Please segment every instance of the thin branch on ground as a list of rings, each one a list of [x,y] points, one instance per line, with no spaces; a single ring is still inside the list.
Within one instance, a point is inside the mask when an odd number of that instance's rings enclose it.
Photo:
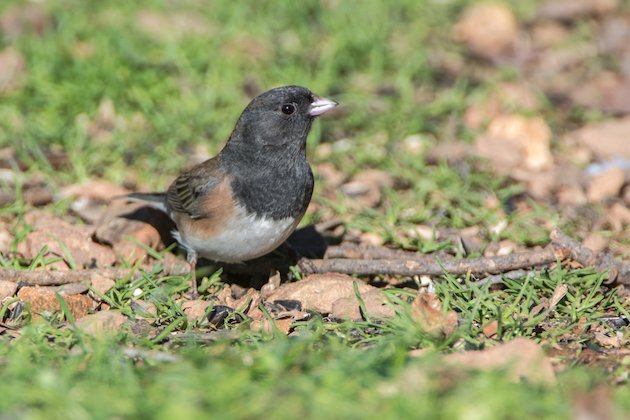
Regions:
[[[335,259],[339,258],[346,259],[356,259],[375,260],[386,259],[395,260],[405,260],[425,262],[435,261],[436,254],[420,254],[416,252],[402,250],[385,247],[368,247],[355,244],[345,244],[337,246],[331,246],[327,248],[324,257],[326,259]],[[438,254],[439,257],[444,259],[453,257],[447,254]]]
[[[99,277],[103,277],[115,280],[129,277],[130,279],[135,280],[141,277],[147,272],[153,271],[153,267],[143,266],[135,269],[119,268],[107,268],[59,271],[39,270],[26,271],[28,270],[0,269],[0,280],[2,280],[19,283],[24,286],[56,286],[81,283],[88,284]],[[161,261],[155,262],[161,264],[161,271],[162,275],[186,275],[189,271],[187,264],[173,255],[166,254]]]
[[[105,269],[93,269],[66,271],[55,271],[39,270],[31,271],[7,269],[0,269],[0,280],[19,283],[25,286],[54,286],[77,283],[84,283],[88,284],[99,277],[104,277],[112,279],[117,279],[124,278],[130,275],[135,279],[141,276],[142,272],[138,270],[134,272],[128,269],[110,268]]]
[[[314,273],[333,272],[360,275],[401,275],[405,276],[426,275],[438,276],[446,273],[457,275],[471,274],[476,275],[491,275],[482,281],[494,283],[499,281],[508,273],[510,278],[518,278],[527,273],[523,270],[549,265],[559,260],[568,258],[585,266],[609,272],[608,283],[630,284],[630,263],[618,262],[610,253],[596,253],[571,238],[556,228],[550,233],[551,243],[545,248],[502,256],[476,258],[472,259],[457,259],[448,255],[437,256],[433,255],[424,255],[381,247],[363,247],[355,245],[346,245],[328,248],[326,255],[329,259],[311,261]]]
[[[630,285],[630,263],[618,261],[609,253],[596,253],[565,234],[557,228],[552,230],[550,235],[551,243],[559,258],[569,258],[577,262],[586,267],[592,267],[599,271],[608,271],[609,274],[607,284],[615,283]]]
[[[441,258],[434,256],[419,259],[327,259],[311,260],[315,273],[334,272],[361,275],[401,275],[406,276],[427,275],[438,276],[446,272],[454,275],[473,274],[497,274],[508,271],[547,265],[556,261],[556,256],[552,246],[530,251],[501,256],[485,257],[470,259],[456,259],[452,257]]]
[[[333,272],[357,275],[390,275],[413,276],[423,275],[438,276],[448,273],[452,275],[474,275],[490,276],[481,281],[495,283],[506,277],[517,278],[527,274],[524,270],[548,266],[561,259],[572,259],[582,265],[609,272],[608,283],[630,284],[630,264],[617,261],[608,253],[595,253],[555,228],[550,234],[551,242],[547,247],[507,255],[466,259],[458,259],[448,255],[425,255],[387,248],[371,248],[349,245],[329,248],[327,255],[337,258],[309,260],[305,274]],[[116,279],[128,277],[135,279],[143,275],[143,271],[117,268],[68,271],[24,271],[9,269],[0,269],[0,280],[16,282],[26,285],[53,286],[76,283],[89,283],[97,277]],[[168,257],[163,260],[163,274],[182,275],[182,264],[178,264],[175,257]],[[362,258],[346,258],[356,256]]]

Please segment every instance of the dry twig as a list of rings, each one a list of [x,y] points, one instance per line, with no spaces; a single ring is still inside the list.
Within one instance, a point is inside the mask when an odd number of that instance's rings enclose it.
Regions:
[[[54,286],[77,283],[89,284],[95,279],[101,277],[109,278],[114,280],[129,277],[133,280],[140,278],[146,270],[152,270],[144,266],[139,269],[109,268],[77,270],[69,271],[59,271],[37,270],[31,271],[7,269],[0,269],[0,280],[19,283],[25,286]],[[178,259],[174,256],[167,254],[161,262],[163,275],[183,275],[188,273],[188,267],[186,263]]]
[[[327,248],[324,257],[326,259],[334,259],[338,258],[347,259],[354,259],[377,260],[383,259],[404,260],[417,261],[425,263],[435,261],[436,256],[443,259],[452,257],[447,254],[420,254],[416,252],[406,251],[384,247],[369,247],[353,244],[344,244],[339,246],[331,246]]]
[[[585,266],[591,266],[598,270],[609,272],[608,283],[616,282],[630,286],[630,264],[617,261],[609,253],[597,254],[555,228],[551,233],[551,244],[543,248],[503,256],[483,257],[471,259],[457,259],[448,255],[424,255],[386,248],[370,248],[355,246],[330,247],[327,255],[339,258],[309,260],[307,274],[331,272],[359,275],[398,275],[407,276],[426,275],[437,276],[447,273],[454,275],[491,275],[485,280],[494,283],[499,281],[500,277],[492,276],[504,273],[511,279],[527,273],[521,270],[549,265],[560,259],[569,258]],[[28,285],[51,286],[75,283],[88,283],[100,276],[115,279],[131,276],[134,280],[142,275],[142,271],[135,271],[117,268],[70,271],[23,271],[8,269],[0,269],[0,279]],[[179,259],[167,257],[163,260],[164,274],[185,274],[184,265],[177,263]]]
[[[609,274],[607,284],[616,283],[630,285],[630,263],[621,262],[616,260],[610,253],[596,253],[565,234],[556,228],[550,234],[553,247],[556,251],[558,258],[569,258],[577,262],[586,267],[592,267],[599,271],[608,271]]]
[[[317,273],[328,272],[336,272],[359,275],[402,275],[406,276],[423,275],[441,276],[445,272],[454,275],[472,274],[477,275],[489,274],[494,275],[510,272],[510,278],[527,273],[521,270],[553,264],[557,259],[571,259],[585,266],[589,266],[601,271],[609,271],[608,283],[630,284],[630,264],[618,261],[609,253],[598,254],[589,249],[556,228],[550,233],[551,243],[545,248],[502,256],[486,257],[471,259],[456,259],[450,256],[420,255],[415,253],[385,248],[371,248],[352,245],[346,245],[328,248],[326,255],[331,259],[311,260],[313,271]],[[496,282],[502,277],[492,276],[487,281]]]
[[[142,273],[139,270],[133,273],[127,269],[110,268],[108,269],[92,269],[69,271],[52,271],[40,270],[30,271],[7,269],[0,269],[0,280],[20,283],[25,286],[53,286],[77,283],[89,283],[93,280],[99,277],[105,277],[113,279],[123,278],[131,274],[133,279],[140,277]]]
[[[328,272],[362,275],[379,275],[377,274],[410,276],[421,275],[441,275],[445,272],[455,275],[470,274],[495,274],[514,270],[541,266],[550,264],[556,261],[554,250],[550,245],[541,249],[502,256],[484,257],[469,259],[456,259],[452,257],[416,256],[412,259],[407,258],[403,259],[337,259],[311,260],[315,272],[319,273]]]

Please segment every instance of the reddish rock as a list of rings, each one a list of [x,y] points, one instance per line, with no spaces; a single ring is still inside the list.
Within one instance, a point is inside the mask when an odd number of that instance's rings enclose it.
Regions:
[[[304,309],[309,310],[313,310],[323,314],[331,314],[334,302],[341,298],[354,296],[353,282],[357,281],[358,285],[359,293],[363,294],[375,288],[347,275],[331,273],[326,274],[315,274],[307,277],[300,281],[283,285],[266,300],[273,301],[280,300],[296,300],[301,302]]]
[[[47,288],[35,287],[23,287],[18,291],[18,296],[30,309],[33,315],[40,316],[47,312],[52,313],[61,311],[61,307],[57,299],[55,291]],[[71,313],[75,319],[79,319],[87,315],[92,308],[93,302],[88,296],[82,295],[64,295],[63,297]]]
[[[69,224],[60,219],[59,220],[51,219],[48,223],[38,222],[38,229],[28,234],[24,240],[18,244],[17,251],[28,260],[34,259],[43,247],[47,247],[46,256],[55,256],[63,258],[67,265],[71,267],[71,259],[75,262],[78,268],[83,268],[95,266],[103,267],[112,265],[115,261],[115,256],[110,248],[93,242],[90,236],[82,229]]]

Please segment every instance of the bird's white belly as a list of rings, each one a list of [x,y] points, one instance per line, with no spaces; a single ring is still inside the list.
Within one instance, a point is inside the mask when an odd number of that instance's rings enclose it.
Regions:
[[[199,256],[222,262],[241,262],[256,258],[272,251],[285,241],[299,223],[300,218],[285,218],[277,220],[263,217],[257,217],[246,212],[244,208],[237,208],[237,210],[222,232],[211,238],[203,238],[191,235],[187,235],[183,232],[176,233],[175,237],[182,246],[188,250],[194,250]]]

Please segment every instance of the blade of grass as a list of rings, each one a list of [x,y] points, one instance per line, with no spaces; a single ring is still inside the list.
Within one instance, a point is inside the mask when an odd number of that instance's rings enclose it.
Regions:
[[[55,235],[51,234],[47,235],[54,240],[60,247],[65,258],[64,259],[68,264],[70,266],[71,270],[77,270],[78,266],[72,254],[65,244]]]
[[[353,281],[353,287],[354,293],[358,301],[359,305],[360,312],[363,318],[366,322],[371,323],[371,320],[369,315],[367,309],[365,302],[362,297],[359,291],[358,283],[355,279],[355,281]]]

